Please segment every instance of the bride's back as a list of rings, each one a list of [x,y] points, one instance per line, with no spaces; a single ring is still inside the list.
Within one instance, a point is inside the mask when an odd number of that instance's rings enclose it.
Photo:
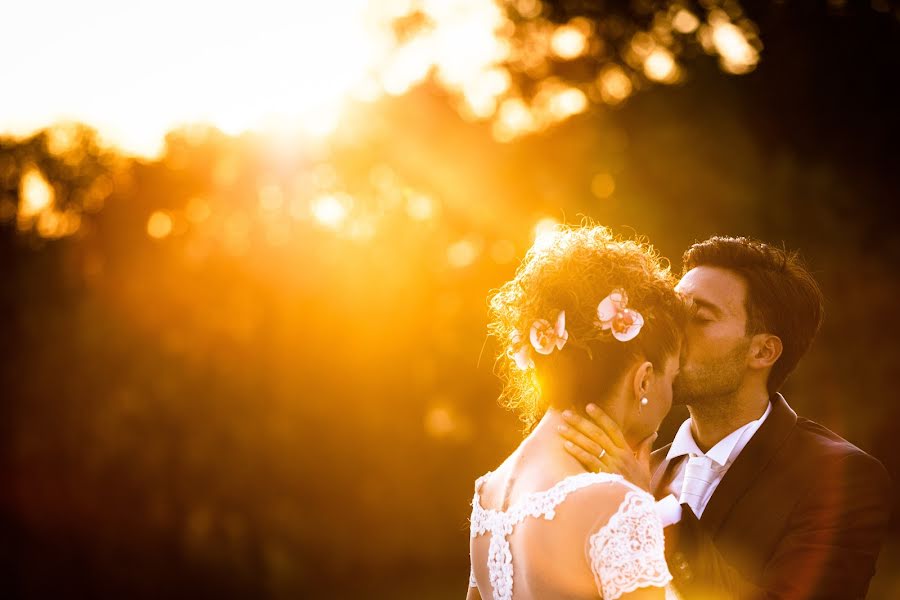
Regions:
[[[470,549],[474,576],[485,598],[489,589],[495,597],[522,600],[533,598],[599,598],[597,583],[590,567],[590,537],[604,527],[633,487],[616,475],[547,469],[549,465],[533,464],[517,473],[504,507],[503,497],[510,469],[509,461],[479,481],[473,501],[473,532],[484,527],[484,534],[472,537]],[[504,589],[503,577],[507,576],[509,566],[512,573],[512,590]],[[504,565],[505,543],[508,543],[509,561]]]

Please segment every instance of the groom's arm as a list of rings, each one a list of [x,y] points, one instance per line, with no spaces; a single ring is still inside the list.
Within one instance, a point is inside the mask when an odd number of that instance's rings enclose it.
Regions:
[[[673,577],[672,585],[679,591],[682,597],[687,599],[700,598],[707,600],[727,600],[739,599],[744,600],[769,598],[763,589],[742,576],[721,554],[708,533],[694,514],[689,506],[683,505],[681,520],[676,524],[665,528],[667,564]]]
[[[821,600],[838,600],[864,598],[871,578],[890,515],[890,481],[883,467],[873,458],[860,452],[843,457],[836,470],[841,476],[820,479],[804,494],[792,514],[788,528],[757,582],[750,582],[728,563],[718,550],[703,525],[688,508],[684,508],[681,522],[666,530],[670,566],[676,585],[688,597],[767,599],[798,598]]]

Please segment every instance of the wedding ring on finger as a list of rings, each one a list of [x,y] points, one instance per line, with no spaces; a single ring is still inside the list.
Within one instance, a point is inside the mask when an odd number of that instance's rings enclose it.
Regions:
[[[607,453],[605,449],[601,449],[601,451],[599,455],[598,454],[598,459],[603,459],[606,454]]]

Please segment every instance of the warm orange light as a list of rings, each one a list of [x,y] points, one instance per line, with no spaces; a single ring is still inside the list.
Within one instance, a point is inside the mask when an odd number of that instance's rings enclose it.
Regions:
[[[669,83],[675,81],[678,75],[678,69],[673,56],[669,51],[663,48],[654,48],[644,61],[644,71],[647,77],[652,80],[665,83]]]
[[[40,171],[34,167],[28,167],[20,181],[18,214],[20,221],[32,219],[47,209],[51,208],[55,197],[53,189]]]
[[[148,218],[146,229],[149,236],[155,239],[162,239],[168,236],[172,232],[173,226],[172,218],[166,212],[160,211],[156,211]]]
[[[591,184],[592,193],[598,198],[603,199],[609,198],[615,192],[615,179],[608,173],[599,173],[593,177]]]
[[[71,19],[46,19],[41,3],[22,3],[14,14],[17,25],[0,35],[0,55],[23,57],[16,94],[5,94],[0,132],[24,136],[63,117],[98,128],[103,139],[130,153],[155,158],[164,150],[164,134],[185,123],[206,122],[233,136],[245,131],[282,132],[317,137],[332,134],[340,124],[353,99],[375,100],[382,93],[403,93],[433,72],[456,93],[463,93],[474,79],[504,61],[510,50],[500,31],[508,21],[504,9],[493,0],[460,0],[441,2],[372,2],[368,0],[311,3],[259,0],[250,12],[240,5],[206,0],[187,2],[164,0],[130,11],[110,11],[105,1],[84,0]],[[46,74],[58,71],[58,55],[51,51],[19,52],[35,39],[52,40],[55,48],[65,48],[70,64],[103,64],[105,68],[82,70],[53,78]],[[395,35],[395,20],[419,12],[430,27],[399,44]],[[70,131],[60,130],[50,140],[53,152],[63,152],[71,143]],[[85,30],[112,32],[108,35],[82,35]],[[58,95],[59,85],[76,91],[72,94]]]
[[[348,215],[350,207],[350,198],[346,196],[328,195],[320,197],[313,201],[311,208],[313,218],[320,224],[328,228],[337,229],[344,223]]]
[[[499,112],[498,119],[494,124],[494,134],[497,139],[501,141],[508,141],[517,136],[532,130],[535,126],[535,119],[528,107],[520,98],[511,98],[504,101],[501,106]]]
[[[712,35],[712,42],[721,57],[720,64],[724,70],[737,74],[746,73],[755,67],[759,59],[759,53],[748,41],[743,31],[735,25],[729,22],[713,24]]]
[[[61,214],[61,219],[60,228],[57,233],[61,236],[69,236],[74,234],[81,228],[81,215],[77,212],[68,209]]]
[[[630,79],[618,65],[608,65],[601,73],[599,77],[599,86],[602,99],[609,104],[618,104],[630,96],[633,90],[633,86]]]
[[[48,210],[41,213],[37,220],[37,231],[40,236],[46,238],[52,238],[59,237],[58,232],[60,232],[61,219],[59,214],[54,211],[50,211]]]
[[[265,185],[260,188],[258,193],[259,197],[260,208],[265,212],[271,212],[278,211],[283,206],[284,200],[282,191],[280,187],[276,185]]]
[[[543,218],[537,222],[534,228],[534,247],[540,249],[551,244],[555,236],[559,223],[557,220],[550,218]]]
[[[16,205],[10,198],[0,197],[0,222],[4,222],[12,220],[15,218],[17,210]]]
[[[588,104],[586,95],[579,89],[570,87],[559,91],[551,98],[549,105],[550,112],[554,120],[560,121],[573,115],[581,113],[587,108]]]
[[[411,218],[421,221],[428,220],[435,216],[436,209],[435,202],[429,196],[422,194],[413,194],[407,201],[407,212]]]
[[[568,60],[576,58],[582,55],[587,47],[587,36],[578,28],[571,25],[563,25],[555,30],[551,39],[551,49],[558,57]]]
[[[235,211],[225,220],[223,233],[224,248],[233,255],[238,256],[246,254],[250,247],[250,241],[249,237],[250,233],[251,225],[246,215],[240,211]]]
[[[450,265],[457,268],[461,268],[469,266],[475,261],[478,256],[480,249],[474,240],[464,239],[450,245],[447,250],[447,258]]]
[[[209,203],[202,199],[196,197],[189,200],[185,208],[185,217],[192,223],[197,224],[207,220],[210,216],[212,212]]]
[[[451,439],[456,437],[460,437],[461,429],[459,419],[452,407],[444,404],[429,407],[424,418],[424,428],[427,434],[432,437],[438,439]]]
[[[675,30],[683,34],[687,34],[696,31],[700,23],[698,18],[691,12],[685,9],[680,9],[674,16],[672,20],[672,25]]]
[[[79,214],[73,211],[68,211],[58,212],[52,209],[43,211],[37,218],[36,229],[40,236],[49,239],[56,239],[71,235],[77,232],[80,227],[81,218]]]
[[[466,85],[463,91],[467,108],[476,119],[490,118],[496,111],[497,99],[509,89],[511,82],[509,72],[500,68],[491,68],[475,77]]]
[[[348,233],[349,237],[359,242],[367,242],[374,238],[377,232],[377,228],[375,222],[371,219],[357,219],[350,223],[347,233]]]
[[[76,125],[69,123],[60,123],[48,129],[47,132],[46,142],[48,151],[55,156],[64,157],[77,148],[78,135]]]
[[[20,181],[19,200],[17,214],[12,203],[3,202],[4,212],[14,211],[9,217],[16,216],[18,229],[24,232],[33,228],[42,238],[55,239],[75,234],[81,226],[81,218],[80,214],[71,209],[63,211],[57,210],[55,206],[55,193],[53,188],[37,167],[28,167]]]
[[[288,215],[295,220],[300,221],[309,217],[309,208],[306,202],[302,198],[296,197],[291,199],[288,209]]]
[[[498,240],[491,245],[490,252],[491,259],[498,264],[507,264],[513,261],[515,258],[516,249],[513,243],[507,240]]]
[[[532,19],[540,15],[542,8],[542,2],[539,0],[515,0],[514,5],[516,10],[523,18]]]
[[[284,246],[290,241],[290,228],[287,222],[276,220],[271,222],[266,229],[266,239],[270,245],[277,247]]]

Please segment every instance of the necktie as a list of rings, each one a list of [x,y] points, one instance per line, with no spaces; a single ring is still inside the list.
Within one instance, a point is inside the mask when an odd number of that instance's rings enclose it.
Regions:
[[[704,506],[703,501],[711,483],[716,476],[717,472],[712,460],[705,456],[691,455],[686,466],[679,503],[687,503],[698,518],[702,516]]]

